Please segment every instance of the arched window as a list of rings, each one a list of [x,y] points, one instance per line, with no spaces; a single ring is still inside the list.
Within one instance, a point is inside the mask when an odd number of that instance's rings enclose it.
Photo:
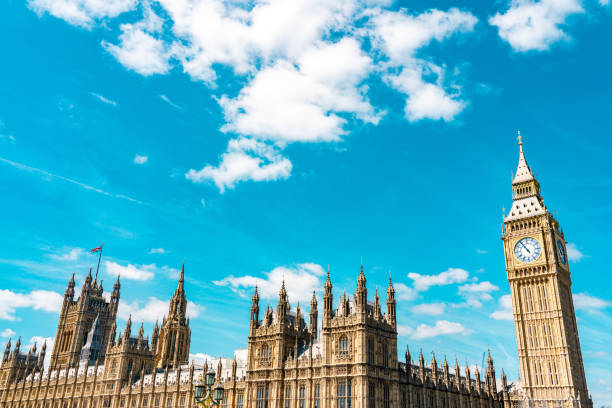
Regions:
[[[261,361],[264,362],[268,362],[270,358],[269,346],[266,344],[264,344],[261,348]]]
[[[348,355],[349,351],[349,344],[348,337],[345,335],[341,336],[341,337],[339,341],[339,353],[342,355]]]
[[[337,385],[337,408],[352,408],[352,398],[351,381],[349,380],[347,381],[339,381]]]

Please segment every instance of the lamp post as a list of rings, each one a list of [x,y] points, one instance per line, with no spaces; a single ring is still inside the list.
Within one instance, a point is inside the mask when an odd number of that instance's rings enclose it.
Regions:
[[[205,373],[205,385],[199,384],[195,386],[195,398],[196,406],[207,408],[215,407],[219,405],[223,397],[223,387],[220,382],[215,386],[213,387],[215,380],[215,374],[212,370]]]

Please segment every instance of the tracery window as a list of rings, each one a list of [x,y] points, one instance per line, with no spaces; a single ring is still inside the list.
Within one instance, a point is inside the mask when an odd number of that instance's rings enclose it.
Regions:
[[[373,338],[369,338],[368,341],[368,364],[373,365],[375,364],[374,355],[375,355],[375,351],[374,349],[375,345],[374,340]]]
[[[288,384],[285,388],[285,402],[284,407],[287,408],[291,408],[291,386],[289,385]]]
[[[352,408],[352,399],[351,380],[345,381],[339,381],[337,387],[337,408]]]
[[[349,341],[347,336],[345,335],[344,335],[340,337],[339,344],[339,354],[342,355],[348,355],[349,351]]]
[[[256,408],[268,408],[268,384],[264,384],[266,385],[260,385],[257,387],[256,402]]]
[[[239,391],[236,398],[236,408],[243,408],[244,400],[244,393],[241,391]]]
[[[266,344],[264,344],[261,348],[261,361],[264,362],[268,362],[270,359],[270,355],[269,346]]]
[[[383,363],[383,367],[388,367],[388,349],[387,344],[383,342],[382,347]]]
[[[303,384],[299,386],[298,403],[298,408],[305,408],[305,385]]]
[[[314,385],[314,389],[313,408],[320,408],[320,386],[318,383]]]
[[[383,392],[383,404],[384,408],[390,408],[390,396],[389,387],[388,385],[384,385]]]
[[[368,385],[368,408],[376,408],[375,401],[375,383],[371,380]]]

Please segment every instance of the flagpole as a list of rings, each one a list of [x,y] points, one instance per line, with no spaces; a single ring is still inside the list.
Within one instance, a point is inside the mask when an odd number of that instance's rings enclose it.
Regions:
[[[103,242],[101,243],[99,254],[99,258],[96,271],[95,280],[97,280],[99,269],[101,258],[103,247]]]

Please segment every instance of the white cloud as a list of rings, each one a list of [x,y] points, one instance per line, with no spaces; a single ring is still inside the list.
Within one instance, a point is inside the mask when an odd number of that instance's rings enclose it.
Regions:
[[[222,191],[244,181],[267,181],[289,178],[292,168],[291,161],[282,154],[288,144],[297,142],[318,143],[339,142],[356,125],[377,124],[386,113],[371,104],[369,97],[369,80],[378,77],[405,97],[405,115],[411,122],[425,119],[451,121],[469,104],[461,96],[458,73],[449,78],[444,64],[429,57],[424,49],[433,42],[441,42],[473,31],[477,18],[468,12],[453,8],[446,11],[431,9],[419,14],[384,9],[392,5],[390,0],[256,0],[252,2],[213,0],[159,0],[154,5],[160,9],[158,16],[147,1],[141,3],[144,15],[141,21],[121,23],[119,38],[114,42],[102,41],[102,46],[126,68],[145,76],[168,73],[174,65],[179,65],[186,74],[212,88],[226,120],[221,130],[229,134],[231,139],[217,166],[209,165],[200,170],[191,169],[186,177],[193,181],[212,180]],[[159,97],[172,106],[181,108],[164,95]],[[103,0],[80,0],[80,3],[95,3]],[[224,81],[218,81],[218,72],[223,72]],[[256,146],[246,147],[246,139]],[[68,4],[78,0],[60,0]]]
[[[483,281],[483,282],[467,284],[463,285],[458,288],[458,293],[462,296],[469,298],[474,298],[478,300],[492,300],[490,293],[499,289],[499,287],[495,285],[488,281]]]
[[[168,314],[169,308],[169,300],[161,300],[155,297],[149,297],[146,302],[137,300],[132,302],[128,302],[121,300],[118,309],[118,316],[122,319],[127,320],[130,315],[133,322],[146,322],[150,323],[163,320],[161,319]],[[193,302],[188,301],[187,306],[187,315],[190,319],[197,318],[203,310],[203,307]]]
[[[133,265],[128,263],[125,267],[115,262],[111,261],[105,261],[106,272],[112,275],[119,276],[124,279],[133,280],[144,281],[154,279],[156,267],[155,264],[145,265]]]
[[[443,87],[444,77],[444,72],[440,66],[427,62],[421,61],[409,66],[404,67],[399,75],[389,75],[385,78],[397,90],[407,95],[405,107],[405,114],[407,119],[411,121],[417,121],[425,119],[451,121],[465,108],[466,103],[458,99],[459,93],[456,91],[447,92]],[[423,78],[426,76],[432,76],[437,78],[436,83],[426,82]]]
[[[19,320],[15,315],[17,309],[22,308],[32,308],[35,310],[41,310],[46,312],[57,313],[60,311],[63,300],[63,296],[55,292],[44,290],[35,290],[27,294],[18,293],[5,289],[0,289],[0,319],[12,321]]]
[[[396,296],[398,300],[406,300],[408,301],[416,299],[418,296],[418,292],[413,288],[406,285],[402,283],[396,283],[395,282],[394,287],[396,291]]]
[[[413,282],[414,289],[419,292],[426,291],[432,286],[440,286],[464,282],[468,279],[469,275],[468,271],[460,268],[449,268],[448,270],[436,275],[423,275],[416,273],[410,273],[407,275]]]
[[[359,86],[373,69],[372,60],[362,51],[358,42],[351,38],[345,38],[336,43],[319,43],[307,50],[295,64],[288,61],[280,61],[273,65],[258,72],[250,83],[242,89],[236,98],[230,99],[224,96],[219,100],[228,122],[222,130],[274,141],[281,144],[293,142],[301,142],[338,141],[344,130],[346,120],[337,114],[342,112],[349,113],[366,122],[377,123],[379,118],[365,96],[363,91]]]
[[[72,248],[64,248],[61,253],[50,254],[51,258],[61,262],[75,261],[79,259],[86,253],[84,249],[77,247]]]
[[[139,164],[139,165],[147,163],[148,159],[148,156],[136,154],[133,160],[134,164]]]
[[[203,353],[190,353],[189,356],[189,363],[192,364],[192,363],[197,366],[202,366],[206,363],[207,363],[209,367],[213,366],[216,370],[216,365],[214,365],[214,361],[218,361],[218,357],[216,357]]]
[[[508,320],[512,322],[513,318],[512,299],[510,294],[506,294],[499,298],[499,309],[490,314],[490,318],[497,320]]]
[[[122,13],[133,9],[137,3],[137,0],[28,0],[28,7],[40,15],[47,13],[64,20],[70,24],[87,28],[91,26],[96,20],[115,17]]]
[[[407,325],[404,325],[398,324],[397,329],[399,335],[402,336],[408,337],[410,336],[414,333],[414,329],[411,327]]]
[[[270,299],[277,298],[284,280],[290,303],[300,302],[307,303],[310,301],[313,292],[321,287],[320,277],[324,275],[324,270],[320,265],[313,263],[303,263],[290,266],[280,266],[275,268],[269,272],[263,272],[264,277],[257,277],[249,275],[239,277],[235,277],[231,275],[219,281],[213,282],[217,285],[230,287],[234,291],[244,297],[252,295],[253,288],[257,285],[259,294],[261,298]]]
[[[372,21],[374,28],[374,34],[375,44],[387,54],[394,64],[411,63],[417,50],[427,45],[434,40],[440,42],[457,33],[468,33],[472,31],[478,20],[472,13],[462,11],[456,8],[452,8],[447,11],[432,9],[417,15],[411,15],[404,12],[380,11],[374,14]]]
[[[443,67],[430,61],[415,57],[415,52],[434,40],[442,41],[457,33],[470,33],[478,21],[472,14],[452,7],[448,12],[432,9],[416,16],[400,12],[381,11],[372,18],[374,45],[384,51],[389,59],[388,64],[394,69],[382,76],[392,87],[406,95],[405,115],[409,121],[418,121],[424,119],[451,121],[465,108],[467,102],[461,101],[458,87],[445,88],[445,72]],[[428,81],[424,78],[434,78]]]
[[[577,248],[577,247],[575,243],[568,243],[566,247],[567,251],[567,255],[569,260],[574,262],[578,262],[586,256]]]
[[[172,54],[167,45],[164,41],[154,36],[161,30],[163,22],[160,17],[155,14],[147,4],[144,10],[144,16],[143,20],[135,24],[122,24],[119,38],[120,44],[116,45],[103,41],[102,46],[118,60],[123,66],[134,71],[143,76],[149,76],[155,74],[165,74],[170,70],[171,66],[169,60]]]
[[[1,332],[3,333],[0,333],[0,337],[5,338],[9,338],[15,336],[16,332],[9,328],[6,328],[6,329]]]
[[[486,250],[482,250],[484,249],[477,248],[476,251],[477,254],[486,254],[489,252]]]
[[[578,310],[582,310],[591,311],[599,309],[603,309],[612,306],[612,302],[607,300],[588,295],[587,293],[577,293],[573,295],[574,307]]]
[[[187,179],[197,183],[212,179],[222,193],[228,188],[232,190],[237,182],[246,180],[261,181],[269,181],[289,177],[293,166],[290,161],[279,153],[278,149],[265,143],[256,141],[252,139],[241,138],[229,140],[227,151],[221,155],[221,162],[218,167],[208,165],[200,170],[191,169],[184,175]]]
[[[443,320],[439,320],[432,326],[425,324],[419,325],[410,337],[415,340],[419,340],[444,335],[459,334],[465,336],[470,335],[473,331],[466,328],[460,323]]]
[[[116,107],[117,105],[118,104],[114,101],[107,98],[100,94],[94,92],[90,92],[90,94],[102,102],[106,104],[112,105],[112,106]]]
[[[569,16],[585,12],[580,0],[512,0],[509,9],[503,13],[498,13],[489,19],[490,24],[497,27],[499,36],[510,44],[514,51],[519,52],[548,50],[553,44],[569,38],[563,28]]]
[[[149,252],[149,254],[165,254],[168,252],[163,248],[151,248]]]
[[[420,304],[412,307],[412,312],[417,314],[436,315],[441,315],[445,313],[446,303],[430,303],[428,304]]]

